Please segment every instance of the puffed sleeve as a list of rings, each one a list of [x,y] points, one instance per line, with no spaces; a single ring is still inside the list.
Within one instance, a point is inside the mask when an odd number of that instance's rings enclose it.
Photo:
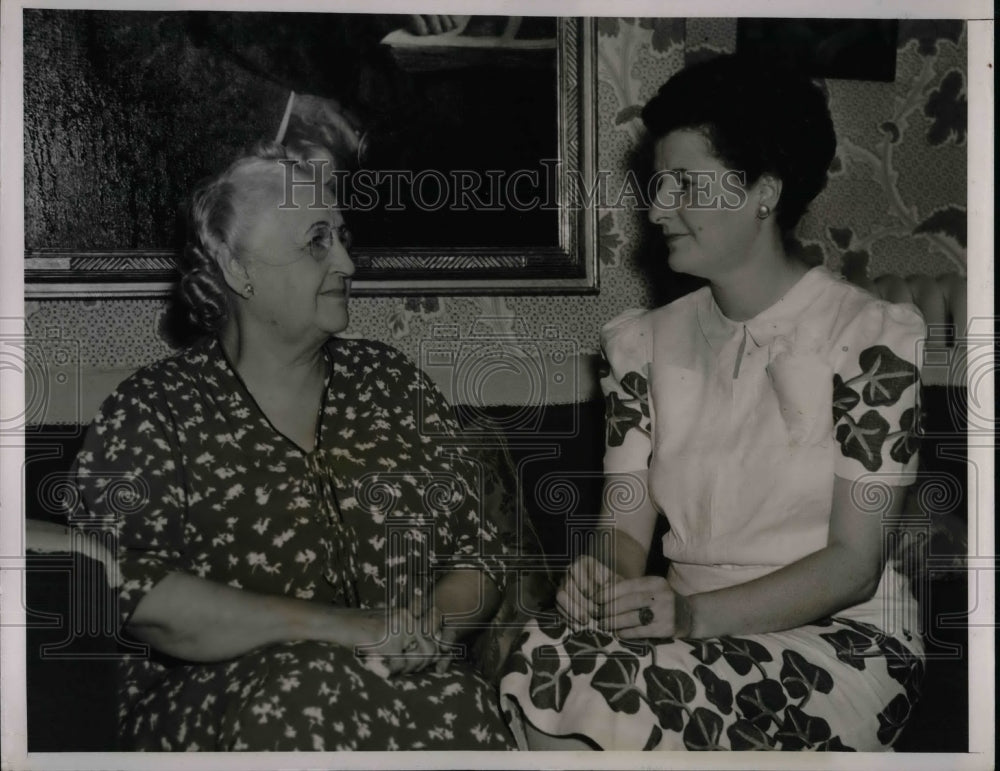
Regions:
[[[71,521],[75,526],[100,535],[116,557],[119,577],[118,616],[121,626],[128,621],[141,599],[169,572],[182,569],[184,546],[185,495],[179,450],[171,418],[162,411],[162,402],[152,395],[158,390],[156,380],[139,374],[124,383],[103,404],[88,431],[73,468],[78,495]]]
[[[451,568],[471,568],[481,571],[490,578],[502,593],[506,585],[506,556],[511,551],[502,535],[498,520],[499,513],[489,511],[480,491],[481,470],[474,458],[481,457],[464,444],[465,440],[450,405],[435,383],[421,370],[407,361],[408,367],[412,370],[411,381],[417,389],[421,403],[417,413],[422,416],[422,436],[429,444],[425,449],[433,466],[449,474],[455,487],[450,493],[458,505],[439,508],[436,519],[438,558],[446,557]]]
[[[913,307],[872,300],[846,325],[834,350],[837,354],[833,379],[833,410],[834,434],[838,447],[834,474],[848,480],[864,479],[899,486],[909,485],[914,481],[917,465],[920,400],[920,367],[925,330],[923,319]]]
[[[648,322],[648,314],[640,309],[632,309],[620,315],[603,326],[600,336],[603,357],[600,373],[600,381],[605,400],[605,444],[604,473],[630,472],[648,469],[652,446],[651,438],[652,428],[651,403],[649,398],[648,381],[652,347],[652,334]]]

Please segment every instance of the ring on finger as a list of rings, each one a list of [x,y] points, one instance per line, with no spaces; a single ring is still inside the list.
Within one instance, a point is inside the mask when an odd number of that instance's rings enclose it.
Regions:
[[[650,607],[646,606],[639,609],[638,614],[639,623],[643,626],[648,626],[654,621],[654,612]]]

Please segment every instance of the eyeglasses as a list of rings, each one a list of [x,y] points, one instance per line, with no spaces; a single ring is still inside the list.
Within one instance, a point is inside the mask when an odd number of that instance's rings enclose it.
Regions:
[[[335,242],[339,242],[349,253],[352,245],[352,234],[345,224],[335,228],[320,228],[302,249],[312,257],[315,262],[324,262]]]

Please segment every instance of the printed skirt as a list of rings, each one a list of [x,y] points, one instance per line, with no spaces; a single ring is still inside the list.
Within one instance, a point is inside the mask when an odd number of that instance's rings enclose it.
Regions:
[[[870,623],[837,616],[788,631],[697,640],[624,641],[600,631],[571,632],[562,621],[528,623],[508,661],[501,685],[501,707],[520,748],[527,749],[523,720],[550,736],[582,737],[604,750],[814,750],[873,751],[889,749],[905,724],[918,697],[924,668],[922,644],[915,635],[891,636]]]
[[[228,662],[177,666],[139,700],[125,718],[121,727],[123,749],[135,751],[207,751],[468,750],[508,750],[514,747],[496,704],[495,690],[465,663],[454,663],[445,674],[431,670],[388,678],[363,665],[350,650],[326,642],[300,641],[265,647]]]

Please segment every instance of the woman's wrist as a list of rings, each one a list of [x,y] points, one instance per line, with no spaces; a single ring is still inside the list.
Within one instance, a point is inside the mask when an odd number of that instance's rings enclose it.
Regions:
[[[352,648],[372,641],[371,634],[365,634],[362,611],[354,608],[345,608],[303,600],[293,616],[289,631],[290,640],[307,639],[333,643],[346,648]]]
[[[695,636],[694,610],[695,604],[693,601],[696,596],[688,596],[675,594],[675,637],[680,638],[691,638]]]

